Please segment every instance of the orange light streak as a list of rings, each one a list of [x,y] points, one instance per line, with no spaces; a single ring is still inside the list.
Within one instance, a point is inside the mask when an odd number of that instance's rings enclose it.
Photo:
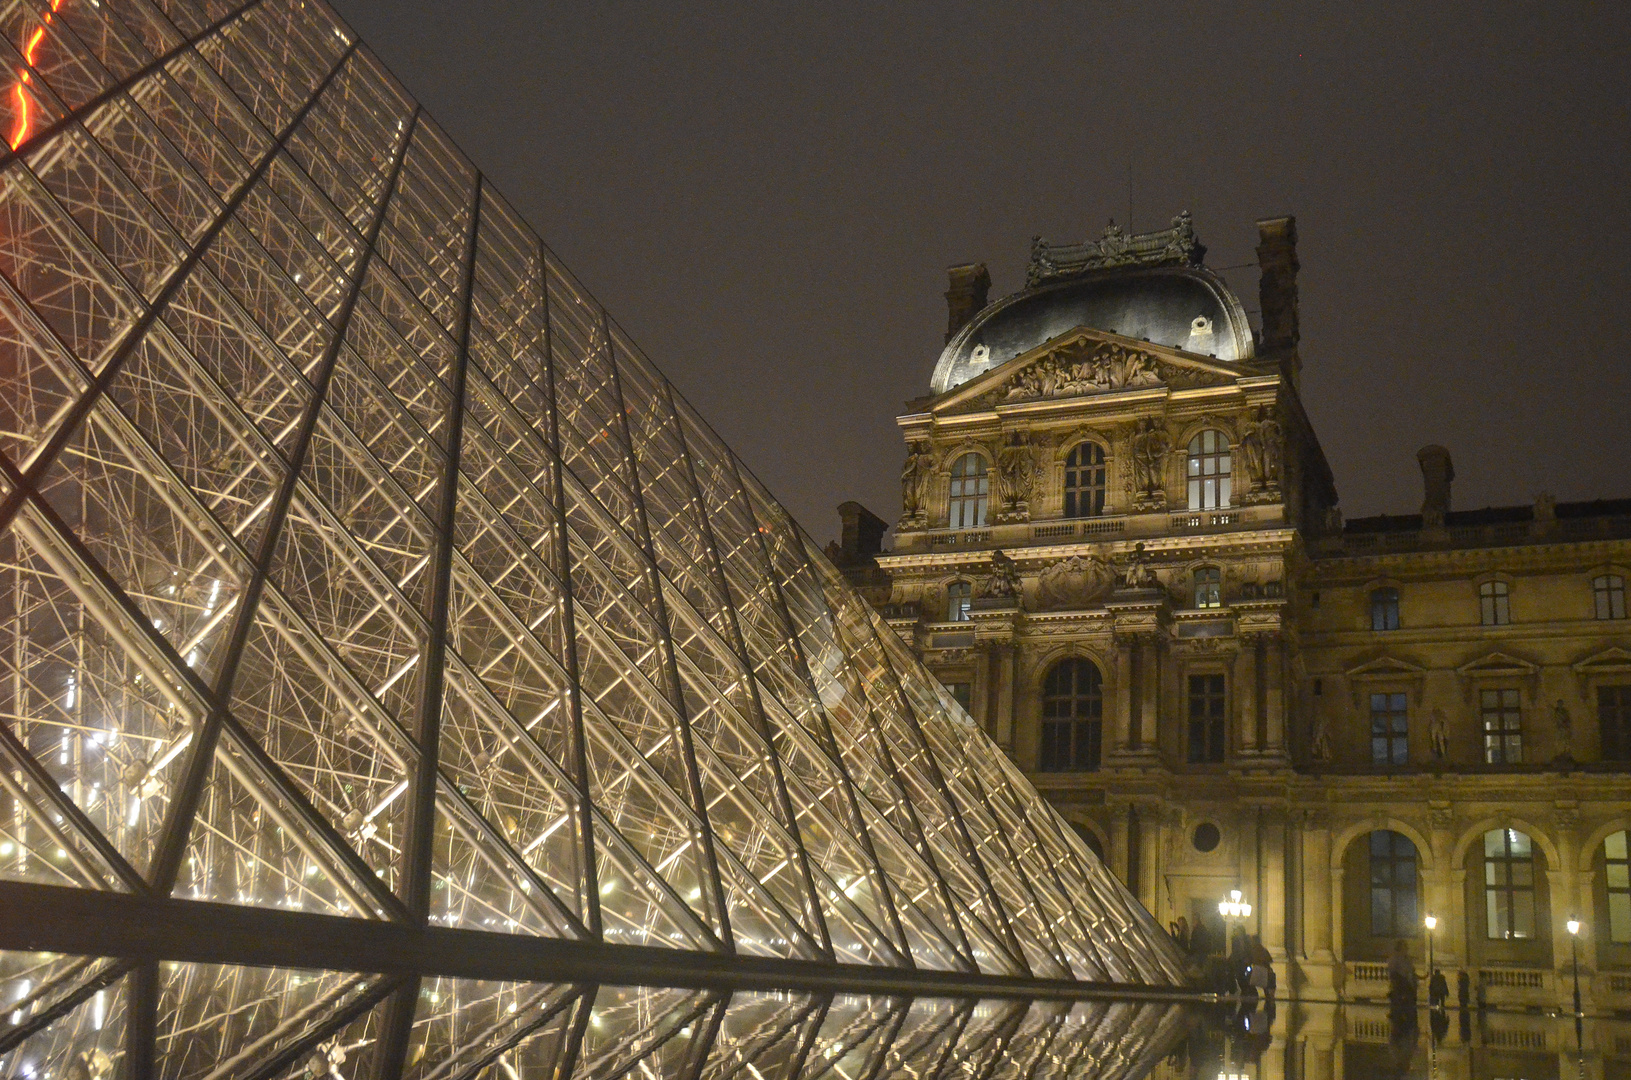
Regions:
[[[14,129],[7,140],[12,149],[16,149],[26,138],[31,126],[30,103],[24,87],[32,83],[32,71],[25,69],[21,74],[13,92],[17,105],[17,117]],[[45,35],[45,27],[41,26],[35,29],[23,49],[23,56],[30,69],[36,64],[37,51]],[[44,21],[49,26],[53,15],[66,0],[50,0],[50,11],[45,14]]]

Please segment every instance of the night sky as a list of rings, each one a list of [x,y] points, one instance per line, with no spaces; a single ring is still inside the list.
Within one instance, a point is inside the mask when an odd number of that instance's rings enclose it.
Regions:
[[[1416,448],[1443,442],[1456,461],[1455,509],[1527,502],[1544,489],[1562,500],[1631,496],[1631,4],[1283,4],[896,3],[574,4],[337,0],[341,13],[760,477],[821,541],[837,533],[836,503],[854,497],[893,522],[904,447],[894,421],[906,399],[924,394],[945,333],[945,267],[979,259],[991,267],[994,299],[1020,288],[1031,235],[1079,241],[1116,219],[1134,229],[1153,230],[1187,207],[1215,269],[1255,262],[1255,219],[1293,213],[1298,219],[1305,402],[1333,468],[1346,516],[1416,511],[1422,498]],[[1257,309],[1256,267],[1224,272],[1249,310]]]

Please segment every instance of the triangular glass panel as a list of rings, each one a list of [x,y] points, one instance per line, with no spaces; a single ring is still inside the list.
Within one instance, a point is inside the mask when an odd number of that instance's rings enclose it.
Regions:
[[[417,1013],[408,1046],[406,1080],[424,1080],[485,1075],[535,1077],[545,1064],[559,1064],[580,1012],[589,1009],[582,989],[569,984],[499,982],[444,978],[424,981],[419,991]]]
[[[55,998],[39,994],[39,982],[20,999],[13,997],[8,1017],[14,1027],[28,1023],[31,1016],[40,1017],[77,996],[82,999],[5,1054],[0,1054],[0,1075],[15,1076],[60,1077],[79,1071],[90,1077],[111,1080],[122,1055],[130,974],[99,988],[85,992],[98,978],[88,970],[74,979],[74,990],[63,989]],[[0,962],[9,966],[14,953],[0,953]],[[29,980],[26,976],[12,984],[14,990]]]

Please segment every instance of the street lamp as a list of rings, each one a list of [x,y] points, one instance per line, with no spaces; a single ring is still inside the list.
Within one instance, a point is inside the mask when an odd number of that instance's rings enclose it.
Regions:
[[[1429,914],[1424,917],[1424,923],[1427,933],[1428,973],[1428,992],[1431,1005],[1439,1004],[1432,1000],[1433,992],[1433,978],[1435,970],[1434,963],[1434,932],[1438,921],[1435,916]]]
[[[1579,920],[1571,918],[1566,923],[1566,928],[1570,936],[1573,973],[1573,1004],[1578,1027],[1579,1018],[1583,1015],[1582,1010],[1579,976],[1578,953],[1577,943],[1578,935],[1582,925]]]
[[[1226,958],[1230,955],[1232,947],[1232,924],[1231,920],[1249,918],[1253,907],[1243,900],[1241,891],[1236,889],[1230,891],[1228,898],[1219,902],[1218,909],[1225,922],[1225,944],[1224,953]]]

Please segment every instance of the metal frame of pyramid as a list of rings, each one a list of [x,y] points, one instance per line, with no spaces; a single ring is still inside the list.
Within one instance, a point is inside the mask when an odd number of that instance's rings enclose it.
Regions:
[[[0,898],[0,954],[14,968],[23,949],[103,956],[36,985],[0,1051],[121,989],[133,1062],[162,1044],[166,982],[207,964],[321,969],[330,1027],[376,1008],[398,1064],[425,1001],[421,978],[574,979],[644,971],[686,985],[723,981],[1008,993],[1183,982],[1166,937],[578,283],[333,13],[316,0],[31,0],[0,6],[0,54],[13,82],[0,107],[12,150],[0,157]]]

